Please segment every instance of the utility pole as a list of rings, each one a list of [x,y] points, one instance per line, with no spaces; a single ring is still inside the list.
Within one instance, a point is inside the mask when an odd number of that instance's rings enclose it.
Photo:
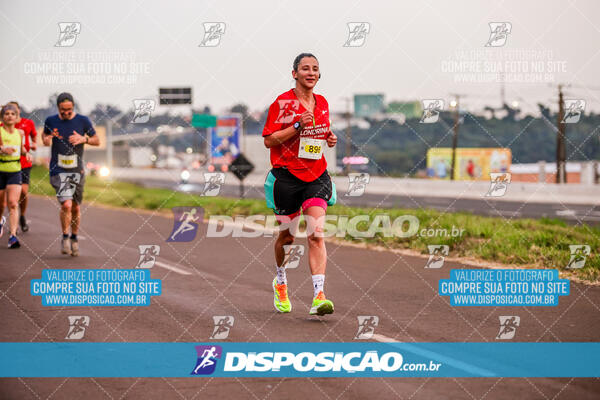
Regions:
[[[563,90],[563,85],[559,84],[558,87],[558,102],[557,131],[557,139],[556,162],[556,184],[567,183],[566,170],[566,159],[565,136],[565,123],[563,122],[564,116],[564,105],[562,88]]]
[[[453,136],[452,145],[452,157],[450,173],[450,180],[455,180],[455,173],[454,173],[456,166],[456,153],[458,137],[459,123],[459,116],[460,98],[460,94],[455,94],[456,102],[454,118]]]
[[[501,102],[500,109],[503,109],[506,103],[505,92],[505,73],[502,73],[501,87],[500,94],[501,98]]]
[[[347,176],[350,172],[351,165],[349,162],[351,155],[351,135],[352,137],[351,128],[351,111],[350,104],[351,98],[345,98],[346,104],[346,111],[345,115],[346,121],[346,135],[345,154],[347,162],[344,166],[344,171]]]
[[[107,166],[112,172],[113,164],[113,121],[109,116],[106,121],[106,160]]]

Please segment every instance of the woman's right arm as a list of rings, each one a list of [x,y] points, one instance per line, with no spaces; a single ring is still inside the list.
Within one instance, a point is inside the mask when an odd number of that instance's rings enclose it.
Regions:
[[[276,131],[271,134],[264,137],[264,143],[267,148],[274,147],[280,145],[294,136],[300,132],[304,127],[309,125],[313,123],[314,119],[313,113],[309,111],[305,111],[300,117],[299,121],[300,125],[300,130],[298,130],[292,125],[282,130]]]
[[[277,131],[269,135],[264,137],[264,143],[267,148],[275,147],[285,142],[296,135],[298,132],[292,125],[282,130]]]

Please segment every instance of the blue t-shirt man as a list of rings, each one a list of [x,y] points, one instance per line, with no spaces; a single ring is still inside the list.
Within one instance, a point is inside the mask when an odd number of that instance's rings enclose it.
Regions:
[[[82,202],[85,182],[84,176],[83,153],[85,144],[96,146],[100,145],[99,137],[96,133],[90,120],[86,117],[75,113],[74,109],[75,105],[73,97],[70,93],[65,92],[58,95],[56,102],[59,114],[46,118],[42,139],[45,146],[51,146],[50,175],[50,184],[56,190],[57,199],[61,205],[60,210],[60,219],[62,231],[61,253],[79,256],[79,247],[77,235],[81,218],[80,206]]]
[[[52,140],[50,167],[50,176],[56,175],[62,172],[79,172],[83,174],[83,161],[84,143],[73,146],[69,141],[69,137],[75,132],[80,135],[86,135],[92,138],[96,133],[94,128],[88,117],[78,114],[71,119],[60,119],[59,114],[46,118],[44,126],[44,133],[48,135],[56,133]]]

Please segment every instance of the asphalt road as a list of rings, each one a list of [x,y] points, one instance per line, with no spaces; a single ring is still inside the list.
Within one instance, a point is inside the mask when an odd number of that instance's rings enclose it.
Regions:
[[[494,342],[498,333],[500,315],[518,315],[522,319],[513,341],[549,341],[600,342],[600,287],[571,283],[571,295],[561,298],[558,307],[451,307],[448,298],[437,296],[437,280],[448,277],[449,268],[464,268],[463,264],[448,262],[440,269],[424,269],[426,259],[385,251],[377,251],[328,243],[327,295],[335,302],[335,314],[322,318],[307,315],[313,292],[305,256],[299,267],[288,272],[290,295],[294,308],[291,314],[277,314],[273,308],[271,282],[274,276],[272,238],[207,238],[200,234],[190,243],[165,242],[173,226],[172,218],[134,210],[118,210],[90,206],[91,198],[84,205],[80,244],[82,255],[77,258],[61,255],[57,202],[51,198],[33,197],[30,206],[31,231],[20,236],[23,246],[18,250],[5,249],[5,235],[0,250],[0,340],[6,342],[64,342],[68,329],[68,315],[87,315],[91,319],[82,341],[99,342],[208,342],[213,330],[213,315],[232,315],[236,321],[226,341],[275,342],[325,341],[352,342],[357,332],[359,315],[378,315],[376,339],[409,342]],[[594,399],[600,395],[600,379],[566,378],[393,378],[284,379],[176,378],[0,378],[0,399],[114,399],[273,398],[363,399],[368,398],[457,399]],[[150,307],[42,307],[40,298],[29,295],[29,280],[40,277],[42,268],[133,268],[139,259],[138,245],[157,244],[162,247],[151,277],[163,280],[163,295],[153,298]]]
[[[479,215],[509,218],[539,218],[543,217],[561,219],[572,225],[586,224],[591,225],[600,225],[600,201],[595,204],[544,203],[497,200],[490,198],[477,199],[433,196],[429,197],[415,195],[411,196],[391,195],[365,192],[362,196],[345,196],[343,192],[338,192],[338,203],[349,206],[373,207],[386,208],[434,209],[444,212],[451,212],[464,211]],[[173,181],[156,179],[141,180],[137,179],[119,178],[123,180],[128,180],[147,187],[157,187],[193,193],[202,193],[204,184],[174,184]],[[260,186],[253,186],[245,185],[244,190],[244,197],[264,199],[264,189]],[[225,184],[221,187],[220,196],[237,197],[241,194],[238,185]]]

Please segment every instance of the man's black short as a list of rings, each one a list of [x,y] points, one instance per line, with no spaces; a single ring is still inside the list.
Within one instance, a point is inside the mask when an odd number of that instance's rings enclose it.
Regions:
[[[31,167],[26,167],[28,168],[24,168],[21,170],[21,174],[22,184],[29,184],[30,182],[30,177]]]

